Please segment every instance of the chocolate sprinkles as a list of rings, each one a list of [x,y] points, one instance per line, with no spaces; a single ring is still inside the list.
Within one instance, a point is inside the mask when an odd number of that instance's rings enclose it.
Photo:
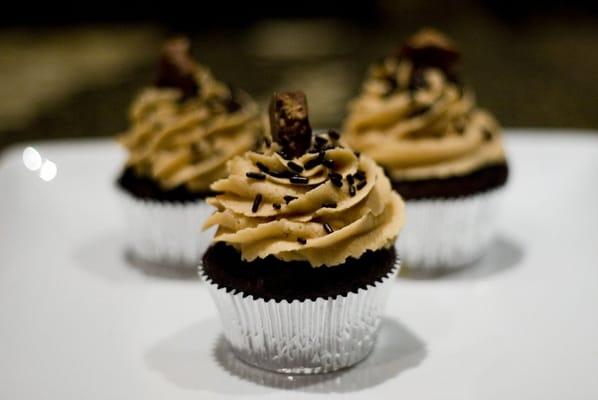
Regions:
[[[358,191],[359,190],[360,190],[367,185],[367,181],[365,180],[363,180],[359,182],[356,187]]]
[[[305,238],[299,237],[297,238],[297,242],[298,242],[303,245],[304,245],[308,242],[307,241]]]
[[[340,137],[340,133],[337,131],[333,129],[330,129],[328,132],[329,137],[334,140],[338,140]]]
[[[303,172],[304,169],[305,168],[293,161],[291,161],[287,163],[287,167],[293,171],[297,173],[299,173]]]
[[[324,159],[324,153],[318,151],[318,156],[313,158],[309,160],[303,165],[306,170],[310,170],[321,164]]]
[[[261,204],[262,200],[262,195],[258,193],[255,197],[252,206],[252,212],[255,213],[259,208]]]
[[[276,178],[286,179],[284,178],[291,178],[289,177],[293,175],[290,172],[285,170],[286,171],[271,171],[270,170],[269,175]]]
[[[323,159],[322,162],[322,164],[326,167],[330,169],[333,169],[334,167],[334,161],[333,161],[329,159]]]
[[[327,144],[328,143],[328,139],[325,138],[325,137],[318,135],[315,137],[316,147],[320,148]]]
[[[365,172],[361,170],[359,170],[352,176],[357,179],[361,181],[365,180],[366,178]]]
[[[331,176],[329,176],[331,183],[340,188],[343,185],[342,180],[334,178]]]
[[[278,151],[277,154],[279,154],[283,159],[287,160],[291,158],[287,153],[282,150]]]
[[[332,227],[327,223],[324,223],[323,226],[324,229],[327,234],[333,233],[334,231]]]
[[[266,178],[266,176],[264,174],[256,172],[247,172],[246,175],[246,177],[257,180],[265,180]]]
[[[297,197],[289,195],[285,195],[283,198],[286,203],[287,204],[288,204],[292,201],[297,199]]]
[[[356,189],[354,185],[349,185],[349,194],[351,197],[355,196],[356,192]]]
[[[322,208],[337,208],[337,203],[335,202],[326,202],[322,204]]]
[[[306,177],[299,175],[294,175],[289,178],[290,183],[295,184],[307,184],[309,183],[309,179]]]
[[[346,179],[350,185],[353,185],[354,183],[354,179],[353,175],[349,174],[346,177]]]
[[[330,173],[329,171],[328,177],[333,184],[338,187],[342,187],[342,176],[339,174],[331,171]]]
[[[281,204],[277,203],[273,203],[272,205],[274,209],[279,210],[281,209]]]
[[[262,172],[267,174],[271,172],[270,171],[269,167],[268,167],[262,163],[261,162],[257,162],[256,165]]]
[[[339,180],[343,181],[342,180],[342,175],[341,175],[338,173],[330,171],[328,175],[330,179]]]

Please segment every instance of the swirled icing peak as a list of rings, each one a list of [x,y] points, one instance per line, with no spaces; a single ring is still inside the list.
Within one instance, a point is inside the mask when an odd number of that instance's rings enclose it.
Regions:
[[[349,106],[349,114],[344,125],[344,138],[352,147],[367,154],[383,166],[393,179],[412,180],[464,175],[486,165],[504,162],[504,153],[499,132],[499,125],[489,113],[477,107],[472,91],[461,84],[456,68],[460,55],[452,41],[434,30],[425,29],[411,37],[400,51],[371,66],[360,94]]]
[[[308,261],[313,267],[338,265],[350,257],[357,258],[367,251],[392,246],[404,221],[404,204],[399,195],[392,191],[390,183],[381,168],[369,157],[357,154],[339,142],[339,133],[333,130],[312,135],[311,127],[307,127],[301,122],[302,133],[289,134],[288,140],[304,140],[309,137],[309,147],[301,154],[291,157],[279,142],[266,140],[259,151],[250,151],[231,160],[228,165],[229,176],[216,182],[211,187],[218,195],[207,201],[218,209],[205,223],[205,227],[219,225],[214,241],[223,242],[236,247],[246,261],[273,256],[284,261]],[[289,119],[271,121],[273,126],[289,124]],[[283,108],[283,102],[272,107]],[[270,116],[282,114],[274,112]],[[276,95],[274,102],[281,97]]]
[[[254,146],[261,129],[258,107],[249,96],[240,90],[236,90],[216,80],[207,68],[199,64],[191,57],[189,40],[178,38],[166,42],[159,65],[159,72],[154,86],[144,89],[132,104],[129,115],[130,125],[129,130],[120,136],[119,140],[129,152],[127,167],[132,168],[140,176],[153,178],[165,190],[183,186],[194,192],[208,191],[211,183],[226,175],[226,162],[235,156],[243,153]]]

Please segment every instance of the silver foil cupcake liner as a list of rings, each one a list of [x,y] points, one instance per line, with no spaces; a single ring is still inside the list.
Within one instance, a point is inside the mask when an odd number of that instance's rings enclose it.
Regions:
[[[501,200],[505,186],[482,193],[458,198],[406,201],[406,223],[396,244],[397,251],[401,256],[405,269],[413,271],[432,271],[456,269],[470,264],[482,256],[495,234]]]
[[[203,281],[207,283],[220,315],[225,337],[233,352],[242,361],[266,370],[291,374],[313,374],[330,372],[351,366],[366,358],[374,346],[388,295],[400,266],[398,257],[395,266],[384,278],[369,285],[364,289],[341,296],[311,300],[276,301],[272,299],[268,301],[218,286],[204,273],[202,265],[198,269]]]
[[[210,244],[214,233],[214,229],[202,232],[202,222],[214,211],[213,207],[202,200],[195,202],[172,202],[145,200],[138,199],[119,188],[118,190],[125,226],[128,249],[134,258],[154,264],[170,267],[196,268],[204,252]]]
[[[219,337],[213,349],[213,357],[220,366],[230,374],[243,380],[263,386],[287,390],[291,390],[301,393],[327,393],[348,394],[377,386],[389,380],[394,379],[404,371],[416,367],[425,359],[427,352],[425,344],[414,334],[402,324],[391,318],[383,317],[381,323],[376,343],[371,353],[360,363],[353,368],[345,369],[324,374],[300,375],[290,376],[253,367],[237,358],[231,350],[223,335]]]

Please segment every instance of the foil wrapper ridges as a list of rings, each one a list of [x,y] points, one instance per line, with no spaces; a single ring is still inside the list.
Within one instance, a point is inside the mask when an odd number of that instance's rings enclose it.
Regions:
[[[406,201],[406,223],[396,244],[397,251],[400,255],[406,268],[410,270],[428,271],[459,268],[469,264],[481,257],[495,235],[496,227],[501,200],[504,190],[504,186],[479,194],[465,197],[449,199],[420,200]]]
[[[293,374],[310,374],[330,372],[351,366],[364,359],[373,349],[388,294],[400,266],[398,258],[396,264],[391,272],[383,279],[353,293],[332,298],[318,298],[314,300],[275,301],[256,298],[220,287],[205,275],[200,265],[199,271],[200,277],[207,283],[220,315],[225,337],[235,355],[246,363],[271,371]]]
[[[155,264],[170,267],[196,268],[204,252],[210,244],[215,229],[202,232],[202,222],[214,212],[213,207],[203,201],[191,202],[186,203],[143,200],[138,199],[119,189],[119,194],[125,226],[129,250],[132,251],[134,257]]]

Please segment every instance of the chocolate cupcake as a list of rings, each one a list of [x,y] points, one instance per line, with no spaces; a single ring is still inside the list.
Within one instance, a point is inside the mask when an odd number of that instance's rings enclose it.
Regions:
[[[366,154],[382,165],[392,182],[393,187],[407,202],[407,224],[398,244],[405,267],[415,269],[455,268],[470,263],[483,254],[493,236],[499,199],[507,179],[508,171],[498,123],[487,111],[478,108],[470,88],[463,85],[457,70],[460,54],[451,40],[434,30],[425,29],[412,36],[398,52],[371,66],[359,97],[351,103],[343,131],[346,143]]]
[[[131,106],[129,129],[118,138],[129,154],[125,167],[117,183],[124,207],[130,246],[136,256],[142,259],[163,264],[196,266],[210,239],[208,234],[201,235],[197,221],[206,218],[213,210],[204,200],[211,193],[210,184],[226,175],[226,161],[254,147],[261,129],[258,108],[249,96],[216,80],[207,68],[199,64],[191,57],[189,40],[183,38],[176,38],[166,42],[163,48],[157,77],[153,85],[140,93]]]
[[[270,116],[272,141],[267,139],[259,151],[250,151],[228,163],[229,176],[214,183],[210,188],[219,194],[207,201],[218,209],[205,223],[205,227],[218,226],[213,244],[204,255],[200,274],[207,283],[220,312],[226,338],[235,354],[244,361],[265,369],[288,373],[316,373],[332,371],[352,365],[367,356],[372,349],[390,284],[398,269],[394,243],[403,222],[403,202],[380,167],[370,158],[358,155],[339,142],[339,134],[332,130],[313,135],[308,119],[305,97],[301,92],[274,94],[271,105]]]

